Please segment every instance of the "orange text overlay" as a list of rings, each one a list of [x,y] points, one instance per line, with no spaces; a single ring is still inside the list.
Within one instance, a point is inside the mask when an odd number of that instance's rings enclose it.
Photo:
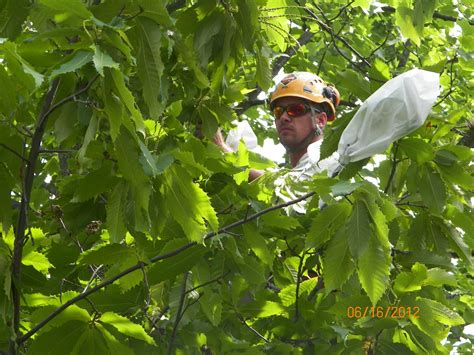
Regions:
[[[348,306],[346,312],[348,318],[353,318],[358,319],[366,317],[377,318],[379,319],[384,318],[391,318],[400,319],[412,317],[415,318],[419,318],[420,314],[420,308],[417,306],[410,307],[398,306],[371,306],[354,306],[356,307]]]

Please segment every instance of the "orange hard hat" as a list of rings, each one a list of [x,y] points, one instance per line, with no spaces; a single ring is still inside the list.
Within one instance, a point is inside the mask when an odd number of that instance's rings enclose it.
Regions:
[[[340,95],[336,88],[332,86],[328,86],[319,76],[308,72],[295,72],[285,76],[277,85],[270,98],[270,107],[278,98],[285,97],[299,97],[315,103],[322,104],[326,103],[329,108],[328,121],[332,121],[335,119],[336,113],[335,107],[340,103]]]

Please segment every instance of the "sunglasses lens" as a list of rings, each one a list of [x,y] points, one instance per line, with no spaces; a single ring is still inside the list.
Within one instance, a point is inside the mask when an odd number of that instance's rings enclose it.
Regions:
[[[284,112],[284,108],[280,106],[275,106],[277,107],[274,107],[273,111],[274,117],[278,119],[283,113]]]
[[[300,103],[296,104],[292,104],[287,107],[287,110],[288,116],[292,117],[296,117],[304,115],[307,111],[306,105],[302,104],[303,103]]]

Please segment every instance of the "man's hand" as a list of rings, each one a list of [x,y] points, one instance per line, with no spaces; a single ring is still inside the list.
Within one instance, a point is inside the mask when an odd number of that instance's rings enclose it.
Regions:
[[[225,152],[227,153],[229,152],[233,152],[233,150],[226,144],[221,131],[219,127],[213,138],[214,143],[219,147]]]

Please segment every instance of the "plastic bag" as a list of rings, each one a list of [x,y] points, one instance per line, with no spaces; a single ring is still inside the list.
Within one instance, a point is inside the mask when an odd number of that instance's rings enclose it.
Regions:
[[[234,129],[230,130],[228,135],[226,139],[226,144],[230,146],[233,151],[237,151],[239,144],[242,138],[248,150],[254,150],[257,146],[257,138],[254,132],[247,121],[240,121]]]
[[[362,105],[344,131],[338,144],[339,161],[342,165],[364,159],[375,154],[384,152],[392,142],[410,133],[422,125],[426,119],[440,91],[439,86],[439,74],[418,69],[413,69],[388,81],[367,99]]]

